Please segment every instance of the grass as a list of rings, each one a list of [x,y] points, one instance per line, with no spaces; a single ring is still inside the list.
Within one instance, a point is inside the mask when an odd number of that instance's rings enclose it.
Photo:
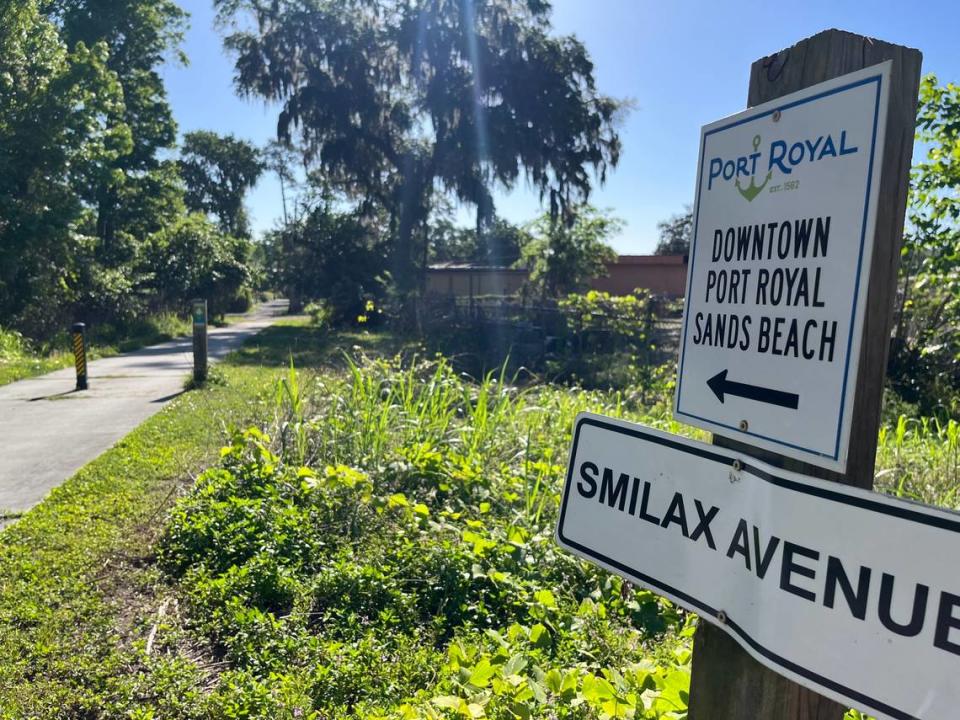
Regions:
[[[374,333],[363,331],[341,331],[333,333],[328,329],[311,324],[306,316],[297,316],[282,319],[252,338],[230,358],[230,364],[280,367],[287,366],[291,362],[300,369],[344,367],[343,354],[357,348],[377,356],[388,356],[400,353],[412,354],[423,349],[415,343],[403,340],[388,332]]]
[[[44,344],[32,343],[13,332],[0,328],[0,385],[73,366],[74,360],[66,332]],[[131,351],[191,333],[191,322],[172,313],[161,313],[137,321],[122,329],[107,326],[90,329],[88,336],[88,355],[91,360]]]
[[[879,433],[877,459],[876,489],[894,495],[918,502],[960,510],[960,422],[954,419],[915,418],[899,415],[896,420],[882,426]]]
[[[190,334],[193,330],[190,319],[168,312],[149,316],[126,327],[117,329],[107,328],[92,328],[90,340],[95,356],[98,352],[102,356],[116,352],[125,353],[150,345],[163,342]]]
[[[0,534],[0,718],[436,718],[441,717],[684,718],[693,619],[657,597],[559,551],[551,540],[572,418],[584,408],[703,438],[703,434],[672,420],[667,402],[641,405],[635,396],[530,384],[520,387],[496,374],[476,381],[459,374],[444,358],[417,356],[418,348],[384,333],[329,334],[294,319],[268,329],[218,368],[223,382],[185,394]],[[880,436],[878,486],[889,493],[957,508],[960,427],[904,417],[884,426]]]
[[[26,354],[16,357],[0,361],[0,386],[23,379],[49,373],[73,365],[73,356],[62,352],[55,352],[45,356],[38,356]]]
[[[138,674],[152,669],[155,683],[174,670],[159,659],[153,664],[143,651],[160,589],[150,557],[159,522],[175,492],[192,482],[198,469],[215,459],[226,434],[221,422],[226,417],[242,423],[262,420],[257,399],[268,399],[273,383],[268,371],[251,368],[227,369],[228,385],[182,396],[50,494],[48,498],[0,534],[0,718],[34,718],[126,717],[138,707]]]

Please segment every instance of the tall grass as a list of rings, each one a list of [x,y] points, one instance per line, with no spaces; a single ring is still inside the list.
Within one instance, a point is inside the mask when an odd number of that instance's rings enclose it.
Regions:
[[[16,358],[22,356],[26,351],[26,342],[20,333],[0,327],[0,361],[4,361]]]
[[[955,419],[942,420],[937,418],[910,418],[901,414],[895,423],[885,424],[880,429],[878,443],[876,489],[908,499],[952,509],[960,509],[960,426]]]
[[[17,332],[0,327],[0,385],[52,371],[69,365],[72,361],[71,356],[62,350],[55,350],[36,345]]]
[[[343,372],[297,373],[292,364],[277,384],[273,426],[237,434],[220,467],[209,470],[174,511],[159,551],[165,569],[180,583],[194,630],[212,648],[228,674],[209,697],[216,706],[237,708],[237,717],[267,717],[296,707],[304,717],[672,718],[685,718],[693,619],[668,603],[558,549],[552,539],[574,416],[586,409],[693,436],[705,435],[672,420],[666,386],[643,394],[605,393],[545,385],[519,385],[502,371],[472,381],[443,359],[347,356]],[[880,431],[878,489],[925,502],[956,507],[960,433],[957,422],[901,418]],[[635,398],[659,393],[663,399],[652,406],[639,405]]]

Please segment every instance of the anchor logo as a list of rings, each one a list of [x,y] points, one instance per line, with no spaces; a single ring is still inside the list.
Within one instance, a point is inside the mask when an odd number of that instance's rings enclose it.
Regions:
[[[767,173],[765,180],[758,187],[755,182],[755,177],[751,175],[749,187],[742,187],[739,176],[735,181],[735,185],[741,196],[745,198],[748,202],[752,202],[755,197],[760,194],[772,177],[772,170]],[[761,135],[756,135],[753,139],[753,147],[755,153],[761,142]]]

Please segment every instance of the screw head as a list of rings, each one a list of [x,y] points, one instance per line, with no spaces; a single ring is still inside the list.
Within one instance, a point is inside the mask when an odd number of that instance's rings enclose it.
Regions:
[[[735,459],[732,464],[732,469],[735,471],[739,472],[742,468],[742,464],[740,460],[739,459]]]
[[[749,426],[748,421],[744,419],[739,422],[739,428],[740,430],[745,432],[748,430]]]
[[[773,122],[779,122],[782,116],[782,114],[780,110],[775,110],[772,116]]]
[[[720,610],[717,614],[716,619],[721,624],[726,624],[728,620],[728,617],[724,610]]]

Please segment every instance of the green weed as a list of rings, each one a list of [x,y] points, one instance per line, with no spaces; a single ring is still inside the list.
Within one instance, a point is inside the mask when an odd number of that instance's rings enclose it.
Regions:
[[[519,718],[686,718],[693,618],[663,600],[557,550],[552,539],[572,422],[577,411],[588,409],[702,437],[671,419],[666,400],[649,407],[635,405],[639,396],[536,385],[517,386],[502,372],[475,381],[459,374],[445,358],[380,358],[348,353],[342,373],[299,374],[291,367],[277,385],[273,425],[236,434],[218,466],[208,471],[175,509],[159,547],[161,562],[187,599],[189,627],[230,670],[231,684],[220,683],[209,699],[222,717]],[[942,505],[955,504],[960,433],[957,423],[903,419],[881,430],[878,481],[881,490]]]

